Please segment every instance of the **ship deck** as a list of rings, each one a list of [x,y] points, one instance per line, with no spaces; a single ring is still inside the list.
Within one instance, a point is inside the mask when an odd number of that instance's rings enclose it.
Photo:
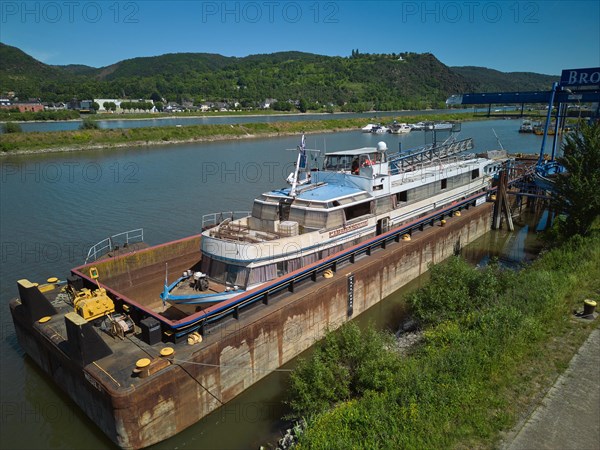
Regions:
[[[160,296],[164,289],[165,277],[168,284],[175,282],[185,270],[199,271],[201,260],[200,244],[202,236],[196,235],[191,237],[151,247],[109,257],[72,269],[72,273],[90,281],[89,272],[91,267],[97,268],[99,275],[99,283],[116,297],[141,309],[150,311],[170,321],[175,321],[197,312],[197,306],[164,304]],[[215,282],[210,287],[215,290],[219,288]]]

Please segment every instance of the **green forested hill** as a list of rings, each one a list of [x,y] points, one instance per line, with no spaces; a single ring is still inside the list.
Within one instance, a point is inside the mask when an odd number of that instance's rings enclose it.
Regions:
[[[9,86],[5,83],[11,79],[16,80],[16,83],[32,80],[51,79],[59,79],[64,71],[58,66],[53,67],[45,64],[35,59],[17,48],[0,43],[0,79],[2,91],[8,90]]]
[[[461,75],[473,83],[475,92],[520,91],[530,91],[549,90],[553,82],[559,80],[560,76],[545,75],[528,72],[512,72],[506,73],[491,69],[480,67],[467,66],[463,67],[451,67],[452,71]]]
[[[174,77],[187,77],[196,74],[201,74],[219,71],[230,61],[235,59],[216,54],[194,53],[178,53],[174,54],[169,54],[153,57],[142,57],[125,60],[100,70],[96,75],[99,80],[107,80],[124,79],[134,77],[152,78],[160,75]]]
[[[72,64],[73,65],[57,66],[52,66],[52,67],[63,70],[63,76],[65,71],[67,74],[78,75],[92,75],[96,73],[98,69],[96,68],[84,65],[80,65]]]
[[[182,53],[128,59],[100,69],[79,65],[59,66],[48,66],[34,59],[17,48],[0,44],[0,92],[14,91],[21,98],[38,97],[45,101],[62,101],[74,98],[146,98],[159,96],[171,101],[238,101],[249,107],[270,97],[282,101],[304,99],[308,104],[319,105],[331,103],[340,106],[350,104],[350,108],[411,109],[442,106],[448,95],[493,87],[493,90],[511,90],[523,80],[527,80],[527,89],[549,89],[548,76],[533,74],[506,74],[481,68],[449,68],[430,54],[405,53],[380,55],[352,53],[352,57],[334,57],[298,52],[284,52],[254,55],[241,58],[202,53]]]

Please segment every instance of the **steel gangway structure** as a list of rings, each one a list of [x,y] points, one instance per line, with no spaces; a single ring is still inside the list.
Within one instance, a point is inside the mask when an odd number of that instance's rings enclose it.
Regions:
[[[445,158],[473,149],[473,141],[471,137],[463,140],[454,141],[456,140],[448,141],[440,145],[430,144],[419,149],[403,152],[398,152],[388,156],[388,161],[391,175],[395,175],[412,168],[422,165],[427,165]]]

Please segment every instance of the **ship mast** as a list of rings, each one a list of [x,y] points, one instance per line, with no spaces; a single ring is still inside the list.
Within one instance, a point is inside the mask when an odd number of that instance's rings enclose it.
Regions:
[[[301,139],[301,143],[298,147],[298,153],[296,165],[293,175],[292,183],[290,193],[290,197],[297,197],[297,189],[299,177],[299,173],[300,169],[306,169],[306,156],[305,139],[305,135],[303,134]]]

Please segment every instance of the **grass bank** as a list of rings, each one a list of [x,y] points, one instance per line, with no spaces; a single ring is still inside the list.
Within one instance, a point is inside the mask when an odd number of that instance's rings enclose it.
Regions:
[[[576,238],[544,255],[529,267],[515,273],[492,266],[482,270],[475,269],[457,257],[432,269],[431,282],[407,298],[414,313],[424,326],[424,339],[406,356],[401,356],[395,348],[395,337],[371,329],[361,332],[356,325],[350,324],[329,335],[318,346],[311,359],[301,362],[291,377],[291,406],[296,416],[307,418],[307,429],[299,436],[299,448],[490,448],[497,444],[502,431],[510,429],[523,414],[567,366],[571,357],[598,322],[582,323],[572,319],[572,312],[586,298],[600,299],[600,233],[588,238]]]
[[[357,129],[365,125],[366,119],[335,119],[307,121],[210,125],[171,126],[118,129],[105,129],[45,132],[15,133],[0,135],[0,153],[5,154],[46,152],[51,151],[73,151],[87,149],[131,146],[162,145],[172,143],[184,143],[228,139],[235,139],[282,135],[290,135],[304,132],[308,133],[331,132]],[[414,122],[425,120],[473,120],[472,114],[446,114],[423,116],[411,116],[410,120]],[[410,119],[405,116],[398,121],[406,121]],[[385,119],[391,121],[393,117]]]
[[[81,118],[79,112],[71,110],[47,111],[42,111],[34,112],[30,111],[22,112],[1,109],[0,112],[0,121],[4,121],[8,122],[13,121],[43,121],[66,120],[72,120]]]

